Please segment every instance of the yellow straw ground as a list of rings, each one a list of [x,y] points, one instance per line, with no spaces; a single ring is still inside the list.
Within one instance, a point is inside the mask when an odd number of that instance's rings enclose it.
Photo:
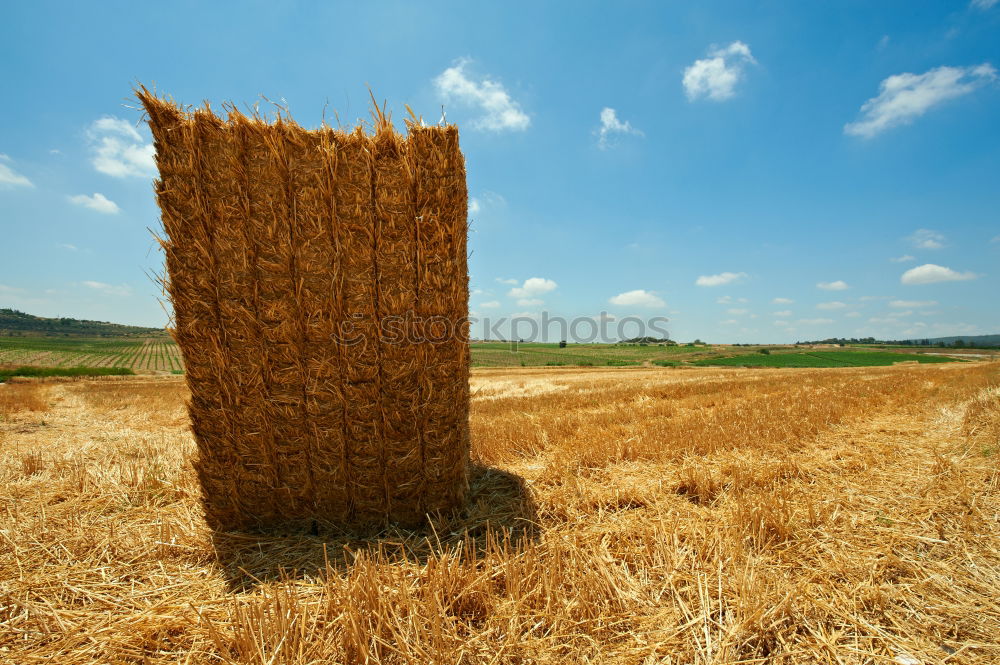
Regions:
[[[202,521],[180,376],[0,385],[0,662],[23,663],[650,663],[1000,663],[1000,389],[1000,365],[983,364],[818,370],[537,369],[473,371],[472,429],[474,466],[470,505],[462,515],[439,515],[425,533],[400,530],[326,538],[211,534]]]

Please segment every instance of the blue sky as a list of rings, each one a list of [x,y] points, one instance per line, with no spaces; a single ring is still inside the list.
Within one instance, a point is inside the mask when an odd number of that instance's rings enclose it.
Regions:
[[[970,2],[329,3],[319,2],[214,3],[8,3],[0,29],[3,121],[0,125],[0,304],[30,312],[160,326],[168,320],[150,275],[163,260],[148,230],[158,226],[149,135],[130,96],[133,83],[142,82],[187,104],[284,100],[300,124],[313,127],[336,112],[345,124],[367,116],[367,85],[402,119],[406,102],[432,122],[444,111],[460,126],[471,200],[471,308],[477,315],[650,316],[668,316],[676,340],[783,342],[837,336],[919,337],[1000,332],[1000,2]]]

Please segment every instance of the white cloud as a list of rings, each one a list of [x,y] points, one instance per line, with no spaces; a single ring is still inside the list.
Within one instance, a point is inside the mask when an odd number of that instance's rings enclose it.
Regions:
[[[782,311],[777,311],[773,312],[774,317],[775,316],[782,317],[788,317],[792,315],[792,311],[790,310],[780,310]]]
[[[774,326],[785,327],[789,325],[789,321],[779,320],[775,320],[773,323]]]
[[[844,316],[848,318],[858,318],[862,316],[861,312],[856,311],[847,312]]]
[[[772,299],[771,304],[793,304],[794,300],[787,298],[781,297],[777,297]]]
[[[919,308],[930,307],[938,304],[938,302],[933,300],[923,301],[894,300],[889,303],[889,307],[906,309],[913,308]]]
[[[482,192],[479,196],[470,197],[468,207],[468,214],[474,215],[488,209],[499,208],[506,205],[506,200],[501,194],[487,190]]]
[[[725,48],[713,48],[709,50],[709,57],[697,60],[685,69],[682,82],[688,99],[692,101],[702,98],[707,98],[717,102],[731,98],[735,93],[735,86],[743,78],[746,65],[756,63],[748,46],[740,41],[735,41]]]
[[[641,289],[630,291],[619,294],[609,299],[610,304],[622,306],[634,306],[650,308],[661,308],[666,306],[665,302],[653,292]]]
[[[839,291],[848,289],[849,285],[842,280],[837,280],[832,282],[821,282],[816,285],[819,289],[830,291]]]
[[[67,197],[71,203],[85,207],[104,214],[116,214],[121,211],[117,204],[106,198],[103,194],[95,193],[91,196],[83,195],[78,195]]]
[[[522,298],[517,300],[517,305],[526,307],[537,306],[544,304],[544,302],[542,299],[532,298]]]
[[[822,310],[831,310],[842,309],[848,306],[845,303],[838,301],[834,301],[830,302],[825,302],[817,304],[815,308]]]
[[[971,5],[977,8],[985,11],[990,9],[997,4],[998,0],[972,0]]]
[[[494,300],[492,301],[484,302],[479,304],[480,308],[492,309],[499,308],[502,304],[498,301]]]
[[[121,296],[127,296],[131,294],[131,288],[126,285],[121,285],[117,286],[97,281],[83,281],[82,284],[87,287],[101,292],[106,295]]]
[[[939,67],[920,74],[904,73],[890,76],[881,82],[879,95],[868,100],[861,108],[861,120],[845,125],[844,130],[846,134],[870,138],[894,126],[909,123],[940,103],[970,93],[979,87],[997,78],[996,70],[988,62],[977,66],[965,67]]]
[[[719,304],[724,304],[747,303],[748,299],[743,297],[739,298],[734,298],[728,295],[720,297],[715,301]]]
[[[749,276],[743,272],[736,273],[730,272],[724,272],[716,275],[700,276],[696,279],[696,286],[712,287],[724,285],[737,282]]]
[[[617,134],[633,135],[641,137],[644,136],[643,132],[635,128],[627,121],[622,122],[618,118],[615,109],[608,107],[604,107],[600,113],[601,127],[597,130],[598,138],[598,147],[603,150],[611,147],[614,143],[612,135]]]
[[[536,301],[538,296],[545,294],[557,288],[557,284],[553,281],[548,279],[536,277],[532,277],[524,281],[522,286],[513,288],[508,292],[508,296],[523,301],[527,300]],[[532,305],[542,304],[541,301],[532,302]]]
[[[721,321],[722,326],[723,325],[735,325],[739,323],[737,320],[733,319],[729,319],[727,320]]]
[[[513,278],[507,279],[497,277],[495,281],[502,284],[511,285],[516,285],[519,283],[517,279],[511,279]]]
[[[900,263],[914,261],[916,257],[906,254],[908,255],[903,255],[899,257],[892,257],[888,260],[895,263]]]
[[[460,59],[456,65],[447,69],[434,79],[434,85],[440,95],[447,100],[454,100],[467,106],[477,107],[485,114],[473,122],[473,127],[494,131],[512,130],[521,132],[530,126],[530,117],[522,111],[519,105],[500,83],[484,77],[476,80],[467,76],[465,68],[471,62],[467,59]]]
[[[921,249],[940,249],[944,247],[945,237],[941,234],[932,230],[926,229],[918,229],[908,238],[914,247]]]
[[[834,322],[832,319],[824,318],[810,318],[808,319],[799,319],[796,323],[807,325],[822,325],[831,324]]]
[[[157,171],[154,158],[155,152],[152,143],[147,143],[135,128],[125,120],[108,115],[99,119],[92,124],[87,133],[93,153],[92,163],[97,171],[116,177],[154,177]]]
[[[58,245],[62,248],[72,251],[79,251],[78,247],[72,244],[68,243],[61,243]]]
[[[949,268],[933,264],[924,264],[904,272],[900,280],[902,284],[911,285],[917,285],[953,281],[963,281],[975,279],[979,276],[971,272],[958,272]]]
[[[3,162],[13,162],[6,154],[0,154],[0,189],[5,189],[17,187],[34,187],[33,183],[25,176],[17,172],[12,168]]]
[[[728,314],[735,315],[744,315],[748,313],[748,310],[744,308],[731,308],[726,310]]]

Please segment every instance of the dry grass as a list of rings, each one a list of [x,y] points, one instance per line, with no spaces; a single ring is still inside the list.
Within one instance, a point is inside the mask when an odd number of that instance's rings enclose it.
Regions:
[[[54,405],[43,427],[27,428],[31,415],[22,413],[1,424],[0,488],[0,662],[119,663],[717,663],[984,663],[1000,661],[1000,471],[996,449],[1000,420],[997,364],[832,370],[559,370],[474,372],[472,430],[476,471],[467,512],[438,518],[427,533],[400,531],[336,538],[213,535],[201,520],[180,382],[170,378],[49,385]]]
[[[17,382],[0,383],[0,421],[7,420],[15,414],[23,412],[43,412],[49,410],[49,403],[47,399],[48,391],[48,386],[41,382],[29,381],[15,381]]]

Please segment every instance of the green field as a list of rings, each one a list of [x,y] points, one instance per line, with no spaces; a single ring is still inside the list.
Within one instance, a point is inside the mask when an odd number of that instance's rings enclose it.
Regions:
[[[131,369],[120,367],[53,367],[23,366],[10,369],[0,368],[0,384],[14,377],[29,377],[36,378],[59,377],[83,377],[106,376],[118,376],[135,375]]]
[[[616,345],[602,344],[572,344],[560,350],[558,343],[521,343],[514,346],[504,342],[473,342],[471,346],[472,366],[479,367],[544,366],[549,365],[584,366],[637,366],[647,362],[655,364],[659,361],[677,362],[682,358],[700,357],[708,351],[705,347]]]
[[[770,354],[755,353],[742,346],[738,352],[733,347],[590,344],[571,344],[561,350],[557,343],[520,343],[514,346],[504,342],[473,342],[471,346],[472,367],[594,366],[599,367],[657,366],[661,367],[688,366],[816,367],[880,366],[909,361],[925,363],[954,362],[953,358],[901,350],[848,348],[825,350],[807,350],[790,347],[770,347]],[[138,372],[181,373],[183,365],[179,349],[169,337],[160,336],[145,338],[22,337],[0,337],[0,366],[37,366],[63,368],[83,367],[127,368]]]
[[[179,371],[183,368],[178,347],[167,336],[143,338],[27,337],[0,337],[0,365],[10,366],[81,367],[115,367],[147,372],[160,371],[166,372]]]
[[[899,353],[884,351],[867,351],[845,350],[843,351],[818,351],[762,354],[758,353],[743,354],[729,357],[707,358],[696,360],[692,364],[703,366],[779,367],[836,367],[869,366],[887,366],[902,362],[914,361],[920,363],[956,362],[954,358],[908,353]]]

